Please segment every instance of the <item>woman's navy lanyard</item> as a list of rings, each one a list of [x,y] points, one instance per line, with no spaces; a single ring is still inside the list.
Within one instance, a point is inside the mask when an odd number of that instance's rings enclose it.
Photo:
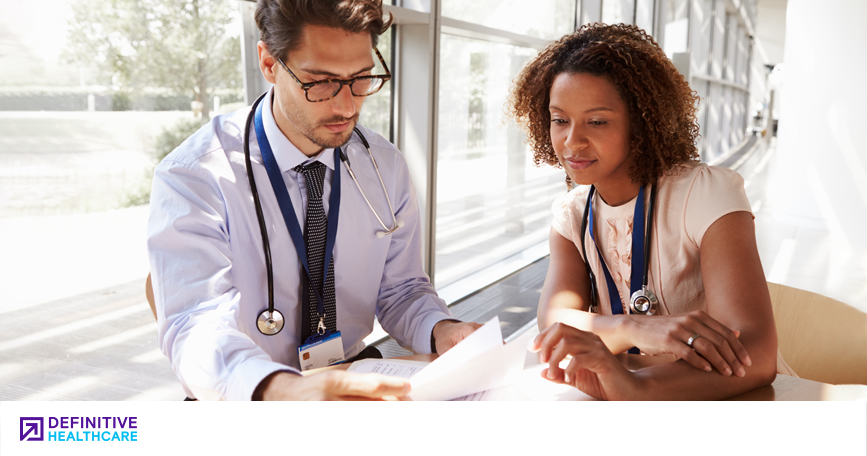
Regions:
[[[642,285],[642,274],[644,270],[644,244],[645,216],[644,187],[641,187],[636,201],[633,220],[632,241],[630,295],[641,289]],[[591,202],[589,212],[590,234],[599,255],[601,266],[605,275],[612,314],[616,315],[625,313],[616,285],[608,269],[594,236],[593,207]],[[639,350],[634,347],[628,350],[632,354],[640,354]]]
[[[267,138],[262,119],[262,102],[257,107],[255,115],[255,130],[264,165],[273,188],[286,225],[296,250],[296,252],[309,280],[311,276],[303,234],[283,178]],[[325,252],[323,281],[322,286],[318,287],[312,283],[310,285],[314,292],[317,300],[317,311],[321,319],[325,314],[324,301],[322,297],[333,252],[337,231],[340,201],[340,147],[334,149],[334,176],[332,182],[327,221],[326,244]]]

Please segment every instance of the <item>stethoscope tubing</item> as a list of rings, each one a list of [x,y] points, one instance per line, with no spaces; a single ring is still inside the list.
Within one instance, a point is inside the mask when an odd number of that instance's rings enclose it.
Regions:
[[[268,93],[265,92],[254,102],[246,120],[244,144],[245,163],[247,169],[247,173],[261,234],[266,268],[268,299],[268,310],[272,315],[274,311],[274,290],[273,269],[269,239],[267,233],[267,227],[264,216],[256,183],[254,178],[248,139],[251,126],[257,107]]]
[[[379,169],[375,159],[370,150],[369,145],[366,139],[357,127],[353,130],[360,138],[367,151],[379,180],[387,201],[393,220],[392,228],[388,228],[373,206],[366,194],[361,187],[352,168],[347,156],[341,152],[341,159],[345,164],[352,179],[371,211],[382,227],[384,231],[381,236],[377,235],[379,237],[395,232],[403,224],[398,224],[392,203],[383,180]]]
[[[268,303],[268,309],[260,313],[259,320],[267,312],[266,320],[272,321],[276,314],[280,321],[279,327],[273,332],[266,332],[259,328],[264,335],[275,335],[282,330],[283,315],[275,310],[274,291],[273,266],[269,239],[267,233],[267,226],[262,208],[257,186],[254,176],[249,145],[249,137],[254,116],[258,106],[269,92],[265,92],[257,98],[253,104],[246,120],[243,141],[243,146],[247,175],[253,198],[258,222],[261,232],[267,279]],[[371,211],[382,227],[384,231],[377,233],[377,237],[381,238],[396,231],[405,224],[402,221],[398,222],[386,187],[378,166],[369,146],[368,141],[357,127],[352,130],[357,134],[365,147],[374,167],[387,201],[393,222],[392,228],[387,227],[364,192],[351,166],[348,158],[341,148],[338,153],[345,164],[352,179]]]

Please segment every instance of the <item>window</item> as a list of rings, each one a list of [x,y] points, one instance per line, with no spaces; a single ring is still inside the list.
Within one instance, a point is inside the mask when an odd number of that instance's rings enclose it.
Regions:
[[[392,56],[392,42],[395,31],[392,29],[379,37],[377,47],[393,76],[376,94],[367,97],[362,108],[359,119],[360,123],[388,139],[393,140],[392,127],[392,88],[395,77],[395,71]],[[374,58],[376,65],[373,71],[376,74],[381,74],[385,71],[379,66],[378,59]]]
[[[541,0],[533,1],[511,0],[443,0],[442,9],[443,16],[502,30],[506,30],[513,33],[552,40],[557,39],[574,29],[576,14],[576,2],[572,0]]]
[[[538,53],[536,49],[443,35],[441,39],[441,51],[437,169],[436,252],[435,284],[441,287],[547,239],[551,221],[550,208],[555,197],[565,190],[565,172],[546,166],[536,168],[523,134],[513,122],[504,124],[504,109],[511,82],[526,62]]]

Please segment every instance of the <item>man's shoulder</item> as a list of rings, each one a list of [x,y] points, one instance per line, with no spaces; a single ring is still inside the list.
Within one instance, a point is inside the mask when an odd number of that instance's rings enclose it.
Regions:
[[[236,152],[243,153],[243,137],[245,121],[250,108],[246,107],[230,113],[218,115],[203,125],[163,159],[159,166],[164,168],[180,166],[190,168],[200,167],[204,165],[222,162],[227,163],[229,154]]]

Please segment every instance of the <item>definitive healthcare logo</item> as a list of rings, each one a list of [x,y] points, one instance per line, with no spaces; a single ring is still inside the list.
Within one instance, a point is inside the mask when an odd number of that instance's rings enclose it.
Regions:
[[[123,441],[136,442],[138,437],[137,424],[137,417],[47,417],[48,425],[47,433],[45,427],[45,417],[20,417],[20,441],[102,441],[106,442],[113,441]]]

